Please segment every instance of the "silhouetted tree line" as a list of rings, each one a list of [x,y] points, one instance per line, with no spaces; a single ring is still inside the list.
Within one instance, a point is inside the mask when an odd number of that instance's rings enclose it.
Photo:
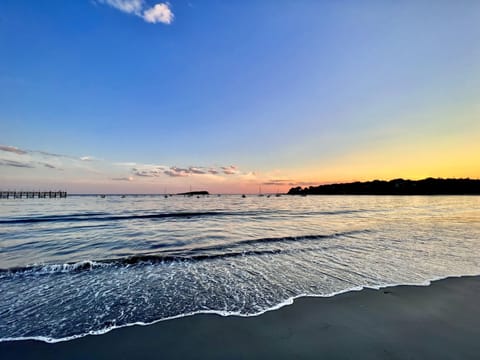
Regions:
[[[378,180],[363,182],[344,183],[305,187],[306,188],[297,187],[291,188],[288,193],[291,195],[389,195],[480,195],[480,180],[465,178],[467,179],[457,179],[427,178],[422,180],[412,180],[396,179],[388,181]]]

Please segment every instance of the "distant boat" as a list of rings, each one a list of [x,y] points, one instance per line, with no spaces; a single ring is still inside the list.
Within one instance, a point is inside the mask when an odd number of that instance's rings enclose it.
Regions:
[[[246,198],[246,195],[244,194],[242,194],[242,198]]]
[[[123,195],[122,194],[121,198],[125,198],[127,196]]]
[[[279,197],[282,195],[278,192],[278,188],[277,187],[276,195],[274,196]]]
[[[107,196],[105,195],[100,195],[101,198],[105,198]]]
[[[259,194],[258,195],[259,197],[263,197],[264,195],[263,193],[262,195],[261,186],[260,184],[259,186]]]

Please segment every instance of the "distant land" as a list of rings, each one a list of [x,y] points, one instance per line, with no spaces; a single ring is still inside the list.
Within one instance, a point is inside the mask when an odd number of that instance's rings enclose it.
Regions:
[[[189,191],[191,192],[178,193],[177,195],[193,196],[198,195],[209,195],[209,192],[207,191]]]
[[[400,178],[388,181],[378,180],[363,182],[358,182],[334,184],[305,187],[306,188],[297,187],[291,188],[288,193],[290,195],[480,195],[480,180],[476,179],[454,179],[428,178],[421,180],[405,180]]]

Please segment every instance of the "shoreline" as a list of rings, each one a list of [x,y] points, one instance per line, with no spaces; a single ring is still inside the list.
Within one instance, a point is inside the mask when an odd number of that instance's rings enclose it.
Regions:
[[[337,358],[357,358],[363,356],[370,358],[474,358],[480,351],[480,344],[476,339],[480,339],[480,308],[476,306],[480,299],[480,276],[461,276],[432,281],[430,285],[399,285],[377,289],[365,288],[358,291],[353,290],[329,297],[305,296],[294,299],[293,304],[265,312],[257,316],[225,316],[203,313],[166,320],[161,320],[149,325],[130,325],[109,331],[101,335],[87,335],[73,340],[48,343],[37,340],[0,341],[0,352],[5,359],[16,358],[85,358],[92,357],[106,359],[139,357],[144,358],[158,358],[160,354],[167,358],[263,358],[267,357],[284,358],[317,358],[322,355]]]
[[[426,287],[430,286],[434,283],[442,280],[463,278],[478,277],[480,278],[480,274],[469,274],[465,275],[450,275],[434,278],[417,283],[391,284],[387,284],[375,286],[358,286],[332,293],[323,295],[313,294],[301,294],[289,298],[281,302],[276,305],[256,313],[250,314],[243,314],[236,312],[228,312],[217,310],[201,310],[196,312],[180,314],[170,317],[158,319],[150,322],[137,322],[120,325],[92,332],[61,338],[50,338],[42,336],[23,337],[15,338],[6,338],[0,339],[0,343],[5,342],[32,341],[38,341],[50,344],[55,344],[63,342],[68,342],[90,336],[100,336],[120,329],[139,326],[149,326],[163,322],[201,315],[214,315],[222,317],[234,317],[249,318],[261,316],[269,312],[276,311],[288,306],[294,305],[296,301],[306,298],[330,298],[353,292],[361,292],[365,290],[369,290],[380,291],[386,289],[405,286],[414,287]]]

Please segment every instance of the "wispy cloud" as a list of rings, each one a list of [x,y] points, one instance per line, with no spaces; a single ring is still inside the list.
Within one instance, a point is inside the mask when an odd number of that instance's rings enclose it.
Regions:
[[[2,151],[14,153],[20,155],[27,154],[27,151],[25,150],[20,149],[16,147],[4,145],[0,145],[0,150]]]
[[[0,145],[0,151],[11,153],[7,156],[11,159],[0,159],[1,161],[0,165],[22,168],[41,168],[41,167],[63,171],[63,165],[67,165],[73,166],[81,160],[86,160],[88,159],[61,154],[38,150],[21,149],[14,146],[4,145]],[[92,160],[96,160],[94,157],[88,157]]]
[[[273,179],[262,183],[262,185],[271,186],[283,186],[285,185],[292,186],[296,185],[296,182],[294,180],[290,179]]]
[[[163,172],[165,173],[164,174],[169,176],[172,177],[186,177],[189,175],[181,172],[177,172],[172,170],[167,170]]]
[[[178,167],[176,166],[167,167],[162,165],[144,165],[136,164],[136,166],[131,168],[132,174],[136,176],[145,177],[159,177],[163,175],[171,177],[205,176],[236,175],[241,174],[236,166],[223,166],[218,168],[201,166]]]
[[[143,164],[135,162],[119,162],[111,163],[90,155],[86,156],[73,156],[37,150],[29,150],[7,145],[0,145],[0,150],[11,154],[7,157],[14,157],[13,159],[9,159],[0,164],[4,166],[25,167],[33,168],[39,165],[45,168],[61,170],[84,171],[93,172],[99,175],[106,172],[98,170],[107,169],[116,172],[119,167],[131,173],[132,177],[114,176],[110,175],[110,179],[119,181],[121,180],[125,181],[136,176],[148,178],[172,177],[177,178],[195,176],[204,176],[212,179],[219,179],[226,176],[236,176],[243,179],[247,178],[252,181],[252,173],[242,173],[236,165],[222,166],[190,166],[186,167],[170,166],[155,164]],[[129,5],[123,0],[112,1],[126,11],[134,11],[137,5],[131,4]]]
[[[202,169],[200,168],[190,167],[189,169],[192,174],[203,175],[203,174],[207,174],[207,170]]]
[[[40,165],[46,168],[60,170],[64,170],[49,163],[42,162],[36,161],[21,161],[6,159],[0,159],[0,166],[6,166],[20,168],[27,168],[32,169],[38,167],[35,165]],[[21,153],[16,153],[19,154],[23,154]]]
[[[80,160],[83,161],[92,161],[97,160],[97,159],[91,156],[84,156],[80,157]]]
[[[52,169],[56,169],[57,168],[53,165],[48,163],[39,163],[45,167]]]
[[[134,175],[142,177],[159,177],[163,175],[165,169],[166,168],[160,165],[145,165],[139,166],[141,165],[138,166],[131,169],[131,170]]]
[[[133,181],[133,177],[119,177],[115,178],[110,179],[112,180],[117,181]]]
[[[232,165],[231,166],[225,167],[221,167],[221,170],[222,168],[224,174],[229,175],[234,175],[238,173],[238,168],[236,166]]]
[[[291,179],[273,179],[262,183],[262,185],[271,186],[305,186],[314,185],[318,183],[308,182],[304,182],[298,181]]]
[[[158,163],[145,163],[134,161],[121,161],[111,162],[105,159],[96,157],[95,154],[88,155],[53,153],[41,150],[33,150],[20,148],[6,144],[0,146],[0,173],[5,174],[12,178],[22,178],[26,179],[34,177],[46,181],[56,181],[69,182],[73,184],[86,183],[110,184],[112,188],[129,187],[135,188],[161,186],[176,187],[186,184],[201,184],[201,186],[218,186],[223,189],[240,184],[247,187],[264,182],[274,184],[283,184],[286,180],[282,179],[282,175],[271,174],[263,176],[251,171],[247,171],[232,164],[226,165],[210,163],[204,164],[179,164],[181,166]],[[54,175],[60,172],[62,173],[61,179]]]
[[[172,167],[169,169],[164,171],[164,174],[169,176],[172,177],[186,177],[192,174],[189,169],[182,168],[176,167]]]
[[[142,0],[100,0],[101,3],[105,3],[123,12],[128,13],[139,15],[141,12],[144,6],[144,1]]]
[[[149,172],[143,171],[134,171],[134,175],[141,177],[158,177],[158,175],[153,174]]]
[[[0,151],[3,151],[13,153],[19,155],[24,155],[28,154],[33,155],[40,155],[48,157],[62,158],[75,159],[74,157],[67,155],[60,154],[43,151],[35,150],[21,149],[17,147],[6,145],[1,145],[0,143]]]
[[[170,24],[173,22],[174,16],[169,3],[158,3],[150,7],[146,4],[144,0],[97,0],[101,3],[107,4],[116,9],[128,14],[132,14],[141,18],[145,21],[149,23],[157,23]]]
[[[135,162],[116,162],[112,164],[116,166],[135,167],[138,164]]]
[[[0,159],[0,166],[6,166],[22,168],[32,168],[36,167],[32,164],[30,163],[21,162],[12,160]]]
[[[59,154],[47,152],[45,151],[28,151],[30,152],[34,152],[43,155],[51,157],[58,157],[73,158],[73,157],[66,155]]]
[[[299,181],[301,182],[296,182],[291,186],[318,186],[319,184],[319,182],[305,182]]]

